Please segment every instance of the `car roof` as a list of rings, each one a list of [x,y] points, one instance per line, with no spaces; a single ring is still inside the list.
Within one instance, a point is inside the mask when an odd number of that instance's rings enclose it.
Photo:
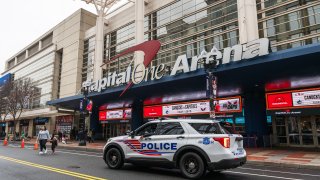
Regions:
[[[220,121],[208,119],[168,119],[164,120],[154,120],[149,122],[179,122],[194,123],[217,123]]]

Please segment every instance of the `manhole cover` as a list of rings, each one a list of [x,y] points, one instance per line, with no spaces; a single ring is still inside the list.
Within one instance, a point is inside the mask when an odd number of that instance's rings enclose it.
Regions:
[[[71,168],[76,169],[81,167],[78,166],[68,166],[68,168]]]

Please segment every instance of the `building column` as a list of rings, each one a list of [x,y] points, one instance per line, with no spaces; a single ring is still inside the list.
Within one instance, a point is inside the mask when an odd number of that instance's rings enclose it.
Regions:
[[[243,44],[254,40],[259,39],[258,26],[257,11],[256,4],[256,0],[237,0],[238,17],[239,31],[239,38],[240,44]]]
[[[140,44],[140,43],[144,42],[144,20],[145,4],[144,0],[136,0],[135,3],[135,36],[136,44]],[[144,53],[142,52],[136,52],[135,55],[135,65],[138,64],[143,63],[144,59]]]
[[[96,20],[96,29],[95,44],[95,48],[94,67],[94,81],[96,81],[102,78],[102,68],[101,66],[103,62],[103,57],[104,39],[104,14],[103,9],[100,9],[98,12],[98,16]],[[88,80],[90,80],[89,78]]]
[[[32,139],[33,135],[33,132],[32,134],[33,130],[33,119],[32,119],[30,121],[29,119],[28,133],[28,137],[29,135]]]
[[[254,89],[256,90],[247,92],[244,96],[244,100],[245,122],[245,128],[246,134],[250,136],[250,137],[254,136],[254,135],[258,137],[258,141],[257,142],[258,146],[263,146],[263,137],[264,135],[268,135],[268,127],[266,117],[266,105],[265,94],[263,90]]]
[[[134,130],[141,126],[143,123],[143,101],[141,100],[135,100],[132,105],[132,111],[131,126],[131,130]]]

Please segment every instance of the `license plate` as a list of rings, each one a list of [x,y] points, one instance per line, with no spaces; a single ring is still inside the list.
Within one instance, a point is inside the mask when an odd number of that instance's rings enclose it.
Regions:
[[[237,143],[238,147],[243,147],[241,142],[238,141]]]
[[[243,148],[237,148],[236,152],[234,152],[235,157],[236,156],[239,156],[244,154],[244,152]]]

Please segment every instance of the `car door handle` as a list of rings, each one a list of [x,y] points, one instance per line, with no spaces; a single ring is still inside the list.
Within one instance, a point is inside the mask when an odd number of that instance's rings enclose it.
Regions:
[[[178,136],[177,139],[184,139],[186,137],[182,136]]]
[[[145,140],[152,140],[152,138],[147,137],[145,138],[143,139]]]

